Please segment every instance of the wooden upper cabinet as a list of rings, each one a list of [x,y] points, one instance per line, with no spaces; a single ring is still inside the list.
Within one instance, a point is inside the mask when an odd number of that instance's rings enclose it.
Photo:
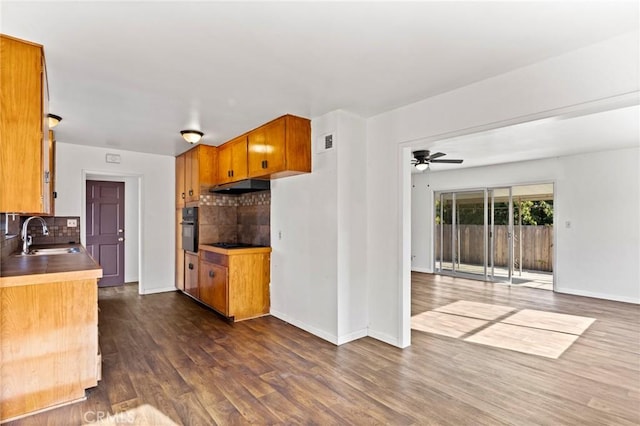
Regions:
[[[0,193],[0,212],[50,214],[49,184],[51,177],[49,167],[49,130],[46,123],[47,107],[46,77],[43,46],[0,34],[0,86],[2,93],[0,97],[0,178],[2,189]],[[45,171],[49,171],[49,177],[45,176]]]
[[[248,137],[249,141],[249,154],[248,158],[249,168],[249,174],[253,177],[265,175],[284,170],[285,164],[285,120],[278,119],[250,132]]]
[[[246,179],[248,175],[247,170],[247,137],[244,135],[227,142],[219,147],[218,156],[218,184],[221,184]]]
[[[183,207],[186,199],[185,184],[185,160],[186,155],[180,155],[176,157],[176,164],[175,168],[176,178],[176,207]]]
[[[56,142],[54,130],[48,130],[49,137],[47,142],[48,144],[46,151],[48,155],[48,170],[45,171],[45,187],[47,178],[48,176],[48,189],[45,193],[45,197],[48,197],[49,201],[49,207],[48,211],[51,216],[55,215],[55,200],[56,196],[55,187],[55,162]]]
[[[218,152],[215,146],[199,145],[176,157],[176,207],[184,207],[188,203],[195,203],[199,202],[200,194],[205,192],[211,187],[217,185]]]
[[[266,178],[276,178],[303,173],[309,173],[311,169],[311,141],[310,120],[290,115],[285,115],[262,126],[248,133],[248,153],[249,177]]]

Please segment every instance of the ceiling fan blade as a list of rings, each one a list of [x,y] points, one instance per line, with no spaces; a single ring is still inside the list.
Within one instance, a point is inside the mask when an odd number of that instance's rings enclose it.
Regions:
[[[446,154],[441,152],[437,152],[429,156],[429,159],[432,160],[446,155]]]
[[[456,164],[460,164],[464,161],[461,159],[443,159],[439,160],[431,160],[432,163],[449,163]]]

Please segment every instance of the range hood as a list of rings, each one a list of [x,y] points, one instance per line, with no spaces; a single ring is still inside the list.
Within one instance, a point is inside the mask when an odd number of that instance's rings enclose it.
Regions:
[[[216,186],[210,189],[209,192],[213,193],[228,194],[241,194],[250,192],[261,191],[270,189],[270,180],[254,179],[247,179],[244,180]]]

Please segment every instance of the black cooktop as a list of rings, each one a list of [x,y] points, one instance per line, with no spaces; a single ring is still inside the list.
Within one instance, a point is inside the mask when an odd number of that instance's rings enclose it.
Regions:
[[[265,246],[249,244],[244,243],[222,242],[219,242],[215,243],[211,243],[207,245],[209,245],[220,248],[228,249],[249,248],[265,247]]]

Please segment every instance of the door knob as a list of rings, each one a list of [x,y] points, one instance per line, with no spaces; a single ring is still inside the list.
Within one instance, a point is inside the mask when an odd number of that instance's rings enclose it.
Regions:
[[[215,274],[214,275],[214,271],[209,271],[209,277],[213,278]]]

